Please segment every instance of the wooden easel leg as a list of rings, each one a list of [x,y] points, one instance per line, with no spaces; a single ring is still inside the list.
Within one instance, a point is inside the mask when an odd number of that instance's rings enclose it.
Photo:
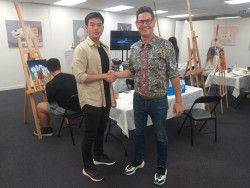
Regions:
[[[47,102],[47,97],[44,90],[43,92],[42,90],[42,96],[44,101]]]
[[[224,83],[225,91],[226,99],[227,109],[228,107],[228,98],[227,91],[226,82],[225,71],[223,74]]]
[[[25,92],[24,106],[24,123],[27,123],[27,119],[28,107],[28,95],[26,91],[27,91],[27,85],[26,83]]]
[[[220,94],[221,98],[222,96],[221,101],[221,112],[223,115],[223,102],[222,104],[223,100],[222,102],[223,97],[222,92],[222,85],[221,78],[221,74],[219,71],[219,82]]]
[[[33,94],[29,94],[30,98],[31,105],[34,118],[37,132],[38,136],[39,141],[41,139],[42,139],[41,131],[39,123],[38,115],[37,114],[35,102]]]

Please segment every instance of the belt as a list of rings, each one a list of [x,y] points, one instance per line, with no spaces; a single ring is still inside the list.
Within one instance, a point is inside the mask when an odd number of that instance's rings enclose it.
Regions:
[[[154,99],[166,96],[166,94],[158,96],[143,96],[137,93],[141,98],[146,99]]]

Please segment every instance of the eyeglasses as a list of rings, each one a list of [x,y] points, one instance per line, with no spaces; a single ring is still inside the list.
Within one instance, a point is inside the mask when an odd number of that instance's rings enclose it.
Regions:
[[[146,25],[150,25],[152,23],[153,19],[149,19],[145,20],[139,20],[137,21],[138,25],[141,25],[139,26],[144,25],[144,21],[146,24]]]

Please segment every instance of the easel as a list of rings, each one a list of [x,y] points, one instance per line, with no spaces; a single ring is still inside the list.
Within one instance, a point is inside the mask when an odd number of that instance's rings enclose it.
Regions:
[[[215,43],[215,51],[217,48],[217,54],[219,57],[217,64],[217,67],[214,72],[213,77],[211,82],[207,93],[209,93],[215,76],[216,70],[218,70],[219,76],[219,82],[220,94],[221,98],[226,97],[226,101],[227,107],[228,109],[228,100],[226,84],[225,71],[226,70],[225,67],[226,67],[225,63],[225,59],[221,59],[220,51],[223,50],[223,57],[225,58],[224,50],[221,46],[219,40],[219,45],[218,43],[219,48],[216,47],[216,38]],[[223,109],[222,98],[221,101],[221,112],[223,115]],[[223,67],[221,63],[221,62],[223,60],[224,62]],[[217,33],[218,31],[218,25],[217,27]],[[216,33],[216,37],[217,39],[217,35]]]
[[[197,40],[196,41],[197,36],[195,36],[195,31],[193,30],[191,14],[190,5],[189,0],[187,0],[187,7],[189,15],[190,28],[191,32],[192,42],[193,48],[190,47],[190,40],[188,37],[188,51],[189,57],[188,62],[185,69],[182,79],[185,79],[185,76],[189,66],[189,71],[191,86],[193,86],[194,85],[193,80],[193,75],[195,75],[196,81],[196,86],[199,87],[200,87],[200,83],[199,78],[200,77],[203,90],[205,96],[207,95],[205,87],[204,76],[203,78],[203,73],[205,70],[205,69],[201,67],[201,64],[200,57],[198,49]],[[192,59],[194,62],[194,70],[192,67]]]
[[[29,60],[34,60],[37,58],[42,59],[42,57],[34,39],[33,37],[32,40],[33,44],[35,48],[36,49],[32,49],[29,39],[27,34],[26,27],[24,24],[18,4],[16,0],[14,0],[14,3],[19,19],[24,35],[25,40],[28,49],[26,50],[23,49],[21,40],[22,39],[18,38],[18,44],[21,58],[25,77],[26,81],[25,91],[24,110],[24,123],[27,123],[27,118],[28,102],[28,98],[29,96],[31,105],[36,128],[38,135],[38,140],[42,139],[41,131],[37,114],[35,102],[33,93],[39,92],[32,89],[30,81],[30,76],[26,62],[27,60]],[[44,90],[43,89],[42,94],[44,101],[47,101],[47,98]],[[27,54],[27,59],[25,59],[25,54]]]
[[[154,1],[154,6],[156,19],[157,23],[158,32],[160,39],[162,37],[160,33],[160,31],[158,19],[157,11],[155,2]]]

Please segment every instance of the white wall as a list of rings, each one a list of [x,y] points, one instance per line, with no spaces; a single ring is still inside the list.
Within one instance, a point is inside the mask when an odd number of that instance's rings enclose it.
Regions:
[[[250,67],[250,53],[249,49],[250,41],[250,18],[241,18],[239,19],[216,20],[198,21],[193,21],[193,28],[195,32],[196,36],[198,36],[197,40],[198,46],[201,62],[205,61],[207,51],[210,46],[211,42],[213,38],[213,31],[215,27],[219,24],[219,26],[238,26],[237,30],[236,45],[234,46],[224,46],[225,52],[226,64],[228,68],[237,62],[239,67]],[[187,41],[187,37],[191,38],[189,22],[187,25],[184,21],[176,21],[176,35],[178,43],[180,50],[180,62],[186,62],[188,59]]]
[[[43,58],[48,59],[54,57],[58,58],[61,63],[63,72],[71,73],[71,67],[67,66],[64,59],[64,50],[70,49],[73,41],[73,25],[72,20],[84,20],[85,16],[93,10],[62,7],[43,5],[24,3],[19,3],[19,6],[23,19],[29,21],[42,21],[43,43],[43,47],[39,48]],[[0,91],[25,87],[25,80],[19,52],[19,48],[9,48],[8,45],[6,29],[5,24],[5,20],[19,20],[13,2],[0,1],[0,59]],[[101,39],[105,43],[109,45],[110,43],[110,30],[117,30],[117,23],[132,23],[132,30],[137,30],[135,26],[135,15],[122,14],[105,12],[101,12],[105,20],[104,25],[105,29]],[[161,33],[163,38],[168,38],[174,35],[175,31],[175,21],[165,18],[159,18]],[[121,58],[121,51],[111,51],[112,58]],[[158,35],[157,26],[155,29],[155,34]]]

